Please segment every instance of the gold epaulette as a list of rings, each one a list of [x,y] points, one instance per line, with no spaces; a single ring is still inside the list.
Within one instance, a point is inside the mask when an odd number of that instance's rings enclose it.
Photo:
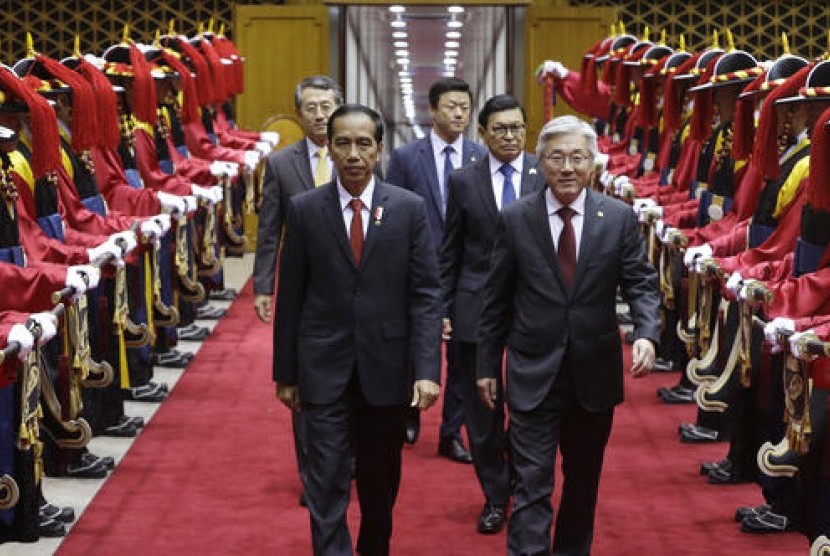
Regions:
[[[35,186],[35,181],[32,169],[28,161],[20,151],[15,150],[8,154],[11,164],[11,169],[23,179],[28,185],[31,191],[34,192]]]
[[[134,116],[130,118],[133,125],[133,129],[139,129],[147,133],[150,137],[154,137],[154,131],[153,126],[146,122],[141,121],[137,119]]]

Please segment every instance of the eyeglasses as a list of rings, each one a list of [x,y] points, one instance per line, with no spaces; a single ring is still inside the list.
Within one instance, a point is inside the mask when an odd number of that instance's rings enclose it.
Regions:
[[[556,168],[560,168],[564,166],[566,162],[569,162],[572,167],[579,167],[587,162],[592,158],[589,154],[577,151],[569,154],[565,154],[557,152],[552,153],[544,157],[550,165]]]
[[[496,136],[500,137],[504,137],[510,132],[515,136],[520,135],[524,133],[526,128],[525,124],[515,124],[507,125],[495,124],[491,129],[491,133]]]

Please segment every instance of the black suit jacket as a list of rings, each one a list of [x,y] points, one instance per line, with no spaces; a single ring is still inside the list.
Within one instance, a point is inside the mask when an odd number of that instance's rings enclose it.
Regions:
[[[435,162],[430,134],[425,137],[412,142],[397,149],[392,153],[386,175],[386,181],[403,188],[410,190],[424,198],[428,214],[431,237],[436,251],[441,248],[445,221],[442,212],[438,173]],[[487,151],[481,146],[464,138],[462,148],[462,167],[486,157]]]
[[[588,410],[607,409],[623,401],[623,369],[621,340],[616,318],[615,299],[618,284],[630,306],[637,338],[648,338],[657,343],[659,336],[659,303],[657,273],[647,259],[635,216],[629,206],[609,197],[587,190],[584,222],[573,288],[569,292],[565,287],[551,235],[544,191],[519,200],[503,211],[494,246],[492,266],[483,292],[484,306],[481,314],[477,372],[479,378],[497,376],[501,371],[503,349],[507,347],[506,391],[509,408],[523,411],[531,411],[546,397],[563,365],[568,364],[579,403]]]
[[[356,368],[364,397],[372,405],[382,406],[409,403],[412,380],[427,379],[440,382],[440,302],[436,252],[430,242],[424,200],[407,191],[376,180],[366,239],[361,264],[354,263],[335,182],[291,198],[280,264],[274,339],[273,379],[280,384],[298,385],[302,403],[331,404],[343,393]]]
[[[288,204],[288,199],[295,194],[314,188],[314,180],[310,167],[308,146],[305,137],[299,141],[267,156],[263,185],[263,197],[258,213],[257,242],[253,274],[253,286],[255,294],[273,294],[276,261]]]
[[[482,291],[490,265],[493,242],[496,232],[499,213],[492,185],[489,156],[481,159],[452,173],[450,177],[444,237],[440,258],[442,301],[444,305],[444,316],[450,317],[453,325],[453,339],[474,344],[477,340],[478,322],[482,304]],[[544,178],[538,170],[538,157],[525,153],[520,183],[520,196],[525,196],[538,191],[544,187]]]

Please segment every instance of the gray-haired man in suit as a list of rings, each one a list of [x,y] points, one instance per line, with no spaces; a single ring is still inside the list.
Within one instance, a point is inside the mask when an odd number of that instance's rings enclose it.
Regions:
[[[597,150],[596,134],[590,125],[572,116],[561,116],[544,125],[536,149],[547,187],[510,205],[500,215],[479,325],[477,381],[482,401],[493,407],[506,346],[506,400],[510,419],[509,440],[515,478],[512,513],[508,525],[508,555],[551,554],[552,494],[556,451],[562,453],[563,489],[553,542],[553,554],[590,555],[596,502],[604,451],[611,429],[615,406],[623,401],[623,375],[622,342],[616,318],[616,294],[618,285],[630,306],[635,328],[631,374],[636,377],[647,374],[655,361],[655,345],[660,334],[658,281],[656,271],[648,261],[637,221],[629,205],[590,190]]]

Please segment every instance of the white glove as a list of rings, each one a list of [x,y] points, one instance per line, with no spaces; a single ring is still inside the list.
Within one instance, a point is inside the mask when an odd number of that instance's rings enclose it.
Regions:
[[[623,189],[624,185],[630,182],[629,178],[626,176],[618,176],[614,178],[613,182],[615,195],[619,196],[623,196]]]
[[[170,230],[171,226],[171,214],[160,214],[152,217],[152,219],[159,227],[161,230],[163,236]]]
[[[57,317],[49,312],[40,312],[36,313],[30,314],[29,318],[35,321],[41,329],[41,333],[38,340],[39,345],[42,346],[55,337],[57,333]]]
[[[599,168],[602,173],[606,171],[607,164],[609,160],[609,156],[604,153],[598,153],[595,157],[594,162],[595,167]]]
[[[797,358],[802,358],[807,354],[802,353],[801,345],[799,347],[799,341],[803,336],[808,335],[814,335],[815,331],[811,329],[801,332],[796,332],[789,336],[789,345],[790,351],[793,356]]]
[[[657,238],[663,243],[665,236],[666,225],[662,217],[654,222],[654,232]]]
[[[614,175],[609,173],[607,170],[603,170],[600,175],[600,182],[604,187],[608,188],[613,183]]]
[[[187,212],[185,202],[181,196],[169,194],[164,192],[158,192],[157,195],[163,209],[171,213],[181,215]]]
[[[668,242],[671,236],[678,229],[671,226],[665,225],[663,229],[663,234],[660,238],[664,244]]]
[[[231,178],[238,176],[238,164],[231,162],[218,160],[212,162],[210,166],[210,171],[213,176],[218,177],[222,177],[227,176]]]
[[[684,265],[691,270],[693,264],[696,258],[711,258],[713,253],[711,246],[708,244],[701,244],[703,245],[687,248],[684,255]]]
[[[209,193],[212,197],[214,203],[220,203],[224,198],[224,187],[216,185],[208,188]]]
[[[216,202],[214,194],[207,188],[202,187],[192,183],[191,188],[191,192],[195,197],[211,204],[215,204]]]
[[[117,245],[123,245],[123,255],[127,254],[137,247],[138,242],[135,231],[130,230],[119,232],[111,235],[109,239],[112,242]]]
[[[259,152],[263,156],[268,155],[272,150],[272,146],[270,142],[263,141],[259,141],[255,143],[255,150]]]
[[[248,150],[244,152],[244,163],[248,171],[253,172],[256,168],[262,155],[258,151],[254,150]]]
[[[77,301],[87,290],[91,286],[92,280],[91,273],[88,269],[96,268],[89,265],[76,265],[67,268],[67,273],[64,284],[75,292],[72,296],[73,301]]]
[[[15,324],[9,331],[7,337],[7,345],[17,341],[20,346],[18,357],[21,361],[25,361],[34,346],[34,337],[23,324]]]
[[[650,198],[635,198],[632,204],[633,211],[639,214],[645,208],[649,207],[656,206],[656,202]]]
[[[260,132],[260,141],[271,143],[272,147],[277,145],[279,142],[279,133],[275,132],[268,131],[264,132]]]
[[[741,275],[738,271],[734,271],[727,280],[726,285],[727,289],[731,292],[737,297],[738,296],[743,285],[743,279]]]
[[[188,214],[194,212],[199,209],[198,201],[194,195],[189,195],[182,198],[185,204],[185,214]]]
[[[114,264],[117,264],[122,261],[122,249],[110,240],[108,240],[95,247],[87,249],[90,262],[94,261],[100,258],[108,255],[112,255]]]
[[[557,61],[550,60],[546,60],[543,65],[542,74],[549,73],[560,79],[564,79],[568,74],[568,70],[561,62]]]
[[[759,281],[752,279],[748,279],[743,282],[741,287],[738,293],[739,300],[746,301],[748,298],[748,287],[753,284]]]
[[[153,241],[158,241],[162,237],[163,233],[161,227],[152,219],[141,221],[140,228],[142,235]]]

